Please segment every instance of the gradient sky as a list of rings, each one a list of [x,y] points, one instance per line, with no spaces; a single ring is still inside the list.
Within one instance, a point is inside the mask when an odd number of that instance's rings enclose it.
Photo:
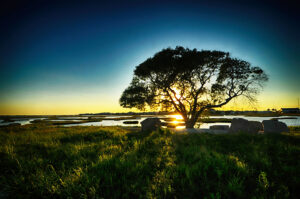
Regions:
[[[258,103],[254,106],[249,106],[244,101],[238,100],[231,103],[225,108],[230,109],[255,109],[262,110],[268,108],[295,107],[299,106],[297,100],[300,96],[300,45],[299,16],[296,4],[286,3],[288,1],[238,1],[206,3],[199,1],[139,1],[81,1],[85,4],[78,2],[45,1],[9,1],[0,10],[0,114],[66,114],[131,111],[119,106],[118,100],[123,90],[130,84],[135,66],[162,49],[179,45],[191,48],[229,51],[233,57],[238,57],[264,69],[270,78],[263,91],[258,97]]]

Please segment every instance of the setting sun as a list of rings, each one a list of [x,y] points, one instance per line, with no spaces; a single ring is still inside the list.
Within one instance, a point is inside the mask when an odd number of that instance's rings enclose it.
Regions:
[[[183,117],[181,115],[177,114],[178,115],[169,115],[172,117],[176,119],[177,120],[183,120]]]

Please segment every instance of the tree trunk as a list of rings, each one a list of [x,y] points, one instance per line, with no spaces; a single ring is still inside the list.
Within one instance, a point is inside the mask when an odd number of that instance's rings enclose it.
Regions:
[[[196,120],[189,120],[185,122],[186,128],[194,128],[194,126],[196,122]]]

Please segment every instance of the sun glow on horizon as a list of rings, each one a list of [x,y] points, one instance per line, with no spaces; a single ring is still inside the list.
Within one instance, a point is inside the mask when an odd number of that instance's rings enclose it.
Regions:
[[[79,98],[73,99],[65,97],[65,100],[59,100],[62,98],[39,99],[18,101],[16,98],[14,101],[4,101],[0,102],[0,115],[47,115],[74,114],[89,113],[110,112],[115,113],[120,112],[138,112],[138,109],[128,109],[120,107],[117,100],[113,100],[112,98],[103,96],[97,97],[93,95],[89,98]],[[239,111],[253,110],[258,111],[262,111],[275,108],[275,109],[279,110],[282,108],[289,108],[298,107],[297,95],[280,95],[277,93],[272,93],[264,93],[258,97],[258,101],[255,105],[247,104],[246,100],[240,99],[236,99],[224,106],[218,109],[224,111],[228,110]],[[177,120],[183,120],[182,116],[178,114],[170,116]]]
[[[183,120],[183,117],[179,114],[175,114],[177,115],[171,115],[171,117],[175,118],[177,120]],[[177,123],[178,123],[178,122],[177,121]]]

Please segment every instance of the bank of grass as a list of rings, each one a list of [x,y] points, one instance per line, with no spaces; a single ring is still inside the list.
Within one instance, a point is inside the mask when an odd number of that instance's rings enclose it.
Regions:
[[[296,126],[292,134],[274,135],[250,135],[244,134],[224,135],[173,133],[167,130],[158,130],[154,132],[142,133],[137,129],[133,128],[129,130],[116,127],[62,127],[42,125],[30,125],[18,127],[8,127],[0,129],[0,197],[5,198],[298,198],[297,191],[300,185],[300,139]]]

